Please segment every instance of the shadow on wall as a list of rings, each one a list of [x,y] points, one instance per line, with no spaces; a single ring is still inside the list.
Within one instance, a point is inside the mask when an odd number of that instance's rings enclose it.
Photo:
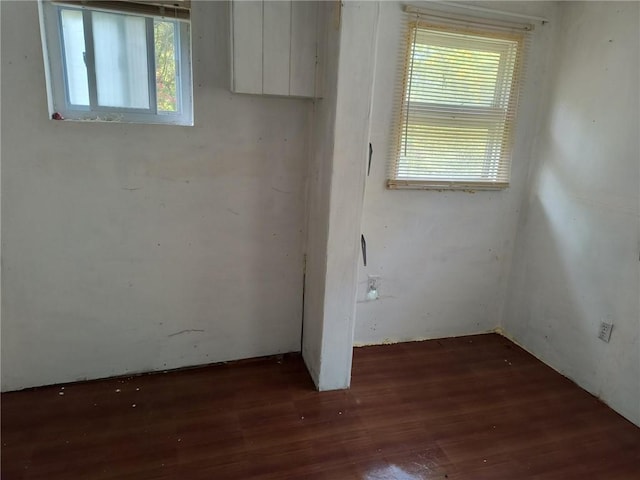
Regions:
[[[537,355],[594,394],[600,396],[610,373],[607,369],[622,368],[613,358],[603,361],[604,349],[613,347],[598,343],[597,334],[600,321],[614,314],[619,282],[610,280],[614,268],[607,258],[614,262],[620,246],[615,244],[614,234],[620,227],[620,210],[599,203],[586,195],[587,188],[570,168],[569,159],[579,154],[566,138],[578,138],[583,132],[569,132],[554,128],[552,120],[546,149],[539,155],[547,160],[540,167],[528,209],[520,251],[525,256],[519,260],[521,266],[512,289],[513,294],[511,311],[521,319],[518,338],[531,347]],[[562,124],[577,125],[571,119],[571,114],[560,106],[557,115],[562,116]],[[615,348],[626,348],[623,343],[635,341],[629,338],[616,338],[614,331],[613,343],[619,343]],[[618,216],[606,216],[615,212]]]

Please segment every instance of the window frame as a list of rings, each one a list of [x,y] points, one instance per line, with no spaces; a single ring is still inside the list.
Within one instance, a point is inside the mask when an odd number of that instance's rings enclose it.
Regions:
[[[532,29],[532,25],[520,25],[506,28],[500,25],[495,28],[486,23],[472,24],[467,17],[461,22],[455,18],[432,20],[426,14],[413,16],[407,19],[403,41],[392,134],[389,170],[386,185],[388,189],[459,190],[501,190],[509,187],[518,100],[523,88],[524,60],[527,48],[527,32]],[[479,45],[477,51],[492,51],[500,55],[492,106],[441,104],[422,101],[409,100],[412,75],[413,51],[420,29],[427,32],[448,32],[470,37],[468,41],[473,42],[472,37],[491,37],[505,40],[505,47],[497,45],[492,48]],[[422,176],[414,172],[413,179],[409,173],[402,175],[401,150],[406,147],[405,132],[413,126],[444,128],[445,123],[441,120],[434,123],[436,117],[451,118],[451,128],[471,128],[469,120],[473,119],[473,126],[486,126],[488,139],[484,159],[483,174],[475,175],[469,170],[469,178],[455,178],[451,170],[440,175],[431,175],[425,170]],[[507,66],[506,56],[508,52],[507,41],[517,42],[513,72],[505,74]],[[507,151],[496,159],[490,151],[501,144]],[[491,113],[505,114],[504,129],[499,121],[491,118]],[[500,171],[506,169],[506,181],[500,181]],[[485,119],[478,121],[478,112],[486,111]],[[461,48],[453,39],[450,48]],[[416,13],[412,7],[406,7],[407,12]],[[510,78],[512,83],[505,88],[505,82]],[[416,122],[416,117],[422,117],[422,121]],[[490,140],[493,135],[496,140]]]
[[[167,124],[189,126],[193,125],[193,97],[191,65],[191,33],[189,21],[173,17],[97,8],[93,5],[87,6],[53,2],[49,0],[41,0],[41,29],[47,81],[50,116],[59,113],[66,120],[153,124]],[[149,108],[140,108],[100,106],[97,99],[97,88],[93,42],[93,27],[91,19],[92,12],[100,12],[141,17],[145,19],[147,51],[147,68],[149,87]],[[64,39],[62,33],[62,10],[82,11],[86,54],[87,76],[90,106],[70,104],[69,84],[67,80],[67,68],[64,55]],[[175,112],[157,110],[155,62],[154,19],[175,23],[176,89],[178,110]]]

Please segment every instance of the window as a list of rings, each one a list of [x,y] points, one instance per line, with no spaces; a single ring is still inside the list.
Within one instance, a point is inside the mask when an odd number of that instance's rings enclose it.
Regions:
[[[77,2],[56,2],[43,1],[41,10],[45,35],[43,42],[48,59],[48,81],[51,114],[57,113],[66,119],[192,125],[192,105],[189,9],[185,8],[123,1],[91,2],[84,5]]]
[[[505,189],[509,183],[514,123],[519,90],[522,79],[522,61],[524,46],[524,32],[511,29],[494,29],[465,22],[455,23],[438,22],[429,17],[417,15],[409,20],[407,31],[407,46],[399,98],[396,103],[397,121],[395,125],[391,169],[387,186],[391,188],[478,189]]]

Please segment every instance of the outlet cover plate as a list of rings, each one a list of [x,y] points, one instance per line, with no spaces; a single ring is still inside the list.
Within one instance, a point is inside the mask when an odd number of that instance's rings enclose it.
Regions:
[[[376,292],[379,288],[380,280],[380,276],[376,275],[368,275],[367,278],[368,278],[367,285],[367,291],[370,292],[375,290]]]
[[[604,342],[609,343],[613,327],[613,324],[604,322],[601,322],[598,337],[599,338],[604,341]]]

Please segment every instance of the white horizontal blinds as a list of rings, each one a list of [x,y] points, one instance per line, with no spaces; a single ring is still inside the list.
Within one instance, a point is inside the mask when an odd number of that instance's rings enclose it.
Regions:
[[[190,20],[190,14],[191,0],[154,0],[150,1],[140,0],[136,1],[116,0],[54,0],[53,3],[70,6],[81,7],[87,7],[92,9],[117,12],[159,17],[164,17],[179,20]]]
[[[437,24],[420,18],[409,20],[403,79],[396,106],[397,116],[394,147],[388,184],[389,188],[503,188],[508,186],[510,171],[510,157],[519,87],[522,80],[523,34],[519,32],[492,31],[484,28]]]

